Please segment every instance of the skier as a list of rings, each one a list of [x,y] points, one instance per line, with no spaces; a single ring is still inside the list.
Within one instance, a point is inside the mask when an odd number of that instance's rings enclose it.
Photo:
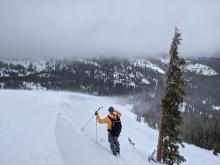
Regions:
[[[119,134],[120,136],[121,128],[122,128],[120,119],[121,115],[121,113],[117,110],[113,108],[115,107],[110,106],[108,110],[109,112],[109,114],[104,118],[102,119],[101,120],[97,110],[95,113],[97,122],[101,124],[107,124],[108,138],[108,142],[109,140],[111,150],[113,154],[113,155],[117,156],[117,154],[120,154],[120,145],[118,140]]]

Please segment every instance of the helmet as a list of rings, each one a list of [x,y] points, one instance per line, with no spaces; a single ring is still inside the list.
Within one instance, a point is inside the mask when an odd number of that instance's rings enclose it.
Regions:
[[[110,113],[114,112],[114,107],[110,106],[108,109],[108,110]]]

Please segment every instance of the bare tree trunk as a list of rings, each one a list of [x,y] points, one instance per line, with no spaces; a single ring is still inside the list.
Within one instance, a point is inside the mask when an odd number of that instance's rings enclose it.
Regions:
[[[157,153],[156,160],[159,162],[161,162],[163,151],[163,138],[164,134],[163,136],[164,124],[165,124],[164,122],[165,118],[164,120],[165,114],[165,109],[162,105],[162,110],[160,115],[160,119],[159,134],[158,138]],[[165,93],[164,98],[166,98],[168,89],[168,85],[171,78],[171,75],[170,75],[173,64],[173,53],[170,53],[170,60],[168,69],[167,73],[167,77],[165,87]],[[172,51],[172,46],[171,49]]]
[[[162,132],[164,128],[163,129],[164,125],[164,109],[162,109],[160,117],[160,120],[159,133],[158,139],[157,152],[156,160],[159,162],[161,162],[162,157],[162,153],[163,141],[163,137]]]

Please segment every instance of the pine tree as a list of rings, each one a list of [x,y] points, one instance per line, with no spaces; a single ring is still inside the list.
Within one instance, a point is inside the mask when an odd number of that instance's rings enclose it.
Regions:
[[[180,133],[180,126],[182,122],[181,112],[179,111],[179,107],[183,100],[185,93],[183,88],[185,84],[182,74],[181,67],[185,63],[184,59],[179,57],[178,47],[181,43],[180,44],[181,38],[181,34],[178,30],[178,28],[175,28],[175,32],[173,40],[171,45],[170,52],[170,60],[168,68],[167,75],[166,85],[164,98],[162,99],[161,104],[162,108],[160,120],[160,125],[157,150],[157,161],[166,163],[171,165],[174,164],[179,164],[184,161],[185,161],[184,157],[179,154],[179,147],[181,146],[183,147],[182,141],[179,137]]]

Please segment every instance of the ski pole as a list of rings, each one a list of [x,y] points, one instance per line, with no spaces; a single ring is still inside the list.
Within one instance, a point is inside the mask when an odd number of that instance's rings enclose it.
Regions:
[[[96,122],[96,143],[98,143],[97,138],[97,119]]]
[[[82,130],[83,132],[86,127],[88,125],[95,115],[95,113],[87,122],[81,130]],[[98,108],[97,112],[103,108],[103,106],[102,106]]]

